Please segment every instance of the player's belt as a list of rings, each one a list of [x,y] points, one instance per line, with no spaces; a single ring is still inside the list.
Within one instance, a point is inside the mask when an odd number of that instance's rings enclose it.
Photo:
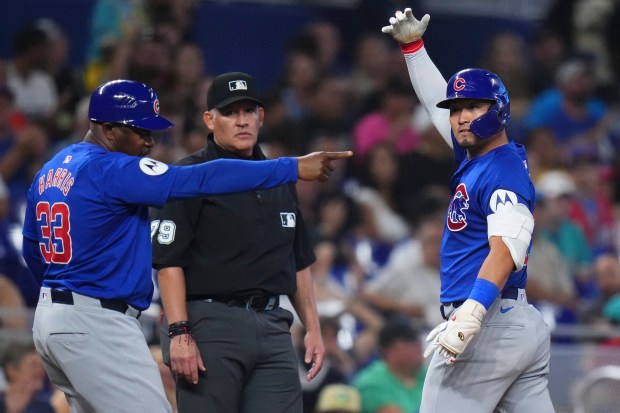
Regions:
[[[52,289],[51,294],[52,302],[57,303],[70,305],[74,305],[73,292],[66,290],[62,290]],[[121,301],[117,300],[104,299],[100,299],[92,298],[100,302],[102,308],[113,310],[125,314],[130,307],[129,305]],[[138,311],[135,317],[139,318],[141,314],[141,311]]]
[[[440,307],[440,311],[443,318],[447,321],[451,312],[462,305],[464,303],[464,299],[463,301],[458,301],[450,303],[442,303]],[[501,298],[506,299],[518,299],[519,291],[518,287],[506,287],[501,293]]]
[[[197,301],[218,302],[223,303],[229,306],[239,306],[244,307],[248,310],[261,311],[268,311],[273,309],[279,307],[279,296],[275,295],[262,295],[240,296],[222,296],[200,295],[189,295],[187,299],[189,301]]]

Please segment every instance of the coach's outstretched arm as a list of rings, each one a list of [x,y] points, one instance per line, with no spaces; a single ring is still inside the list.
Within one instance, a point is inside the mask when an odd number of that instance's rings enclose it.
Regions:
[[[241,192],[257,189],[266,189],[301,180],[326,182],[335,169],[334,160],[349,158],[354,154],[350,151],[334,152],[326,152],[320,151],[296,158],[283,157],[278,159],[261,161],[249,161],[230,159],[219,159],[197,165],[185,166],[170,166],[176,173],[170,194],[169,199],[180,199],[208,194],[217,194]]]

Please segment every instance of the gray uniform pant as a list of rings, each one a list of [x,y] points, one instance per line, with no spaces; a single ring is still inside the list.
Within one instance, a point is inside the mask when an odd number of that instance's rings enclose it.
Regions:
[[[549,370],[550,348],[550,333],[539,312],[532,306],[528,304],[523,290],[519,290],[519,298],[515,300],[498,298],[483,320],[481,330],[472,340],[453,365],[446,366],[444,357],[434,354],[425,380],[420,413],[493,413],[547,413],[555,412],[547,388],[547,377]]]
[[[195,385],[177,377],[177,403],[179,413],[250,413],[259,412],[282,413],[300,413],[302,409],[302,393],[297,361],[290,333],[293,316],[289,311],[282,308],[259,312],[239,306],[229,306],[221,302],[191,301],[187,303],[188,316],[206,371],[199,373],[199,382]],[[163,335],[162,342],[164,361],[169,365],[169,339]]]
[[[52,383],[65,393],[72,413],[170,413],[171,409],[165,395],[159,370],[149,350],[139,322],[135,317],[113,310],[101,308],[100,300],[73,293],[73,305],[52,303],[50,289],[43,286],[35,313],[33,333],[36,348],[41,357],[46,371]]]

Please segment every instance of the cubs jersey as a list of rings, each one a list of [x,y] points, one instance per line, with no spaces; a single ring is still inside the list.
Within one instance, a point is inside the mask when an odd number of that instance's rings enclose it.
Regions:
[[[515,205],[520,202],[533,212],[535,203],[534,187],[529,176],[527,158],[524,147],[513,142],[499,147],[484,155],[468,159],[465,150],[454,141],[455,161],[460,164],[451,181],[452,199],[448,209],[441,249],[441,302],[446,303],[466,300],[476,279],[483,262],[489,253],[487,217],[509,204]],[[527,265],[519,271],[511,273],[505,287],[525,288]]]
[[[242,162],[256,165],[242,173],[238,161],[187,167],[170,166],[148,158],[131,156],[118,152],[111,152],[99,145],[83,142],[68,147],[52,158],[36,175],[29,192],[23,234],[26,240],[37,243],[44,266],[43,274],[34,274],[42,278],[43,286],[58,289],[65,289],[96,298],[118,299],[139,309],[146,309],[150,304],[153,291],[151,276],[151,243],[148,206],[162,207],[167,200],[209,193],[224,193],[261,186],[272,186],[296,181],[297,168],[290,165],[272,170],[261,176],[258,163]],[[265,171],[272,168],[265,163]]]

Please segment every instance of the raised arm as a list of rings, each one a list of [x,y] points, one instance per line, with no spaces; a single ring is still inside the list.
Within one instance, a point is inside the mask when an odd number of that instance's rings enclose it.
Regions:
[[[390,25],[382,27],[382,31],[391,35],[399,44],[404,55],[411,81],[417,96],[431,118],[432,122],[448,145],[453,148],[449,118],[449,111],[437,108],[436,104],[445,98],[447,83],[427,53],[422,38],[430,20],[430,16],[426,13],[420,21],[414,17],[411,8],[406,8],[403,13],[399,11],[389,21]]]

